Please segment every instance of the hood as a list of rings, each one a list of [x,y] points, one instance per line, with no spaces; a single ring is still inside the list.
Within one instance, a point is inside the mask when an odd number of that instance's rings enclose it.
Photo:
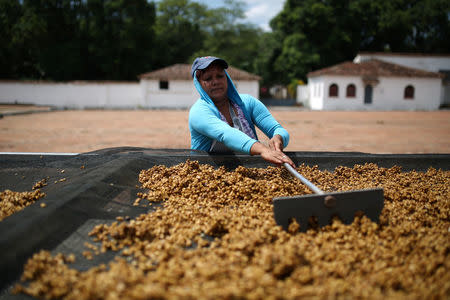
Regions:
[[[242,106],[242,100],[239,95],[231,78],[225,69],[224,71],[227,77],[227,85],[228,83],[227,95],[229,99],[240,106]],[[196,89],[200,95],[201,100],[205,101],[205,102],[214,107],[214,109],[219,115],[219,112],[214,103],[207,93],[205,92],[201,86],[200,82],[198,81],[196,76],[194,75],[193,81]]]

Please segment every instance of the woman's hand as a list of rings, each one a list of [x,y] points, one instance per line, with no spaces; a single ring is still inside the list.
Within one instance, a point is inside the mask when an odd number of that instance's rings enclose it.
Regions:
[[[281,136],[277,134],[278,135],[274,135],[269,141],[269,148],[276,151],[282,151],[284,147],[283,142],[283,140]]]
[[[280,164],[287,163],[291,165],[291,166],[295,168],[295,165],[290,158],[281,151],[279,150],[274,150],[264,145],[259,142],[255,142],[257,143],[254,143],[250,150],[250,154],[253,155],[261,155],[262,158],[267,161],[273,163],[277,165],[282,165]]]

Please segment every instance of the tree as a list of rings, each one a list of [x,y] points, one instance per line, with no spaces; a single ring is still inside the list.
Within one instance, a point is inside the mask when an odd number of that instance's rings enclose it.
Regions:
[[[423,0],[410,7],[409,9],[412,21],[412,28],[407,37],[405,42],[411,44],[411,48],[416,51],[420,51],[428,53],[444,53],[448,54],[450,51],[450,3],[445,0]]]
[[[204,33],[204,38],[201,49],[191,54],[190,61],[193,61],[195,57],[209,55],[217,56],[225,59],[230,64],[238,68],[251,72],[256,72],[256,59],[260,52],[260,39],[262,35],[262,30],[251,24],[243,22],[244,16],[244,12],[243,3],[239,1],[227,0],[222,7],[209,10],[202,22]]]
[[[216,29],[211,33],[207,35],[201,50],[194,53],[193,57],[212,55],[224,58],[230,64],[234,66],[251,72],[255,72],[255,58],[257,57],[259,49],[258,50],[260,30],[251,25],[243,24],[238,24],[233,27]]]
[[[360,51],[380,51],[438,53],[448,53],[450,46],[448,38],[450,32],[449,21],[449,5],[447,0],[394,0],[390,1],[378,0],[287,0],[281,12],[270,23],[277,41],[271,53],[276,53],[276,58],[272,58],[268,67],[284,74],[279,74],[279,78],[284,84],[295,78],[305,79],[307,73],[312,70],[332,65],[347,60],[351,60]]]
[[[161,66],[165,66],[175,63],[190,63],[198,56],[212,55],[224,58],[233,66],[252,72],[255,70],[255,58],[258,53],[258,42],[262,31],[250,24],[240,22],[244,17],[243,2],[234,0],[225,0],[223,6],[211,9],[204,5],[187,0],[162,0],[158,6],[157,28],[159,61]]]
[[[0,0],[0,44],[2,45],[0,48],[0,78],[13,78],[17,76],[18,70],[19,60],[16,47],[17,44],[12,41],[15,40],[19,37],[15,33],[14,27],[23,13],[22,8],[18,0],[15,1],[11,0]]]
[[[157,67],[162,67],[170,64],[187,62],[193,52],[198,51],[202,46],[205,38],[206,22],[209,13],[206,6],[198,3],[187,0],[162,0],[158,5],[158,15],[156,24],[157,44],[156,43],[159,58]]]
[[[83,51],[86,59],[88,70],[85,79],[135,80],[137,75],[148,71],[157,59],[153,48],[155,44],[155,34],[153,28],[156,16],[156,9],[153,3],[149,3],[144,0],[89,0],[87,4],[86,13],[81,28],[84,47]]]
[[[139,74],[176,63],[184,62],[191,63],[195,55],[215,55],[224,57],[233,65],[251,72],[255,71],[255,60],[259,52],[259,39],[262,32],[254,26],[240,21],[244,18],[243,2],[236,0],[225,0],[224,6],[212,9],[204,5],[188,0],[160,0],[157,5],[146,0],[0,0],[0,18],[2,34],[0,38],[4,43],[0,51],[1,77],[61,80],[92,79],[97,80],[134,80]]]
[[[153,28],[156,16],[155,5],[144,0],[32,0],[16,1],[0,0],[0,19],[4,33],[0,37],[5,43],[0,52],[1,76],[9,78],[28,78],[57,80],[96,79],[135,80],[138,74],[148,71],[157,59],[153,50],[155,41]]]
[[[5,78],[18,78],[68,80],[80,79],[135,80],[138,74],[176,63],[191,63],[196,56],[213,55],[222,57],[234,66],[263,76],[263,84],[282,83],[287,84],[295,79],[306,79],[306,74],[310,71],[352,59],[360,51],[376,51],[446,53],[450,52],[449,0],[286,0],[283,10],[270,22],[273,32],[263,32],[254,25],[245,22],[244,3],[240,0],[225,0],[222,6],[213,9],[191,0],[161,0],[156,3],[145,0],[0,0],[0,77]]]
[[[80,63],[78,52],[79,44],[77,43],[78,25],[77,16],[81,1],[57,0],[31,0],[27,1],[23,1],[23,14],[15,25],[15,35],[17,38],[12,42],[17,44],[19,49],[27,52],[23,53],[24,62],[28,63],[28,70],[22,70],[21,74],[27,76],[27,75],[35,78],[42,78],[60,80],[66,80],[79,73],[78,67]]]

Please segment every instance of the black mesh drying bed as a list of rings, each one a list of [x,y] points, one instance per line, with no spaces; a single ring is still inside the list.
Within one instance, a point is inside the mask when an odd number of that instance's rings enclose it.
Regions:
[[[25,261],[41,249],[49,250],[53,253],[76,254],[76,262],[70,266],[81,271],[109,261],[118,253],[109,252],[96,256],[91,260],[86,260],[81,253],[86,250],[85,242],[93,243],[88,234],[95,225],[103,223],[109,224],[119,216],[128,216],[132,218],[155,209],[151,206],[133,206],[137,193],[141,191],[137,176],[141,170],[157,165],[173,166],[191,159],[217,167],[224,166],[231,171],[239,165],[247,167],[267,167],[267,163],[259,157],[233,154],[219,155],[210,155],[206,153],[187,150],[162,150],[124,147],[107,149],[75,155],[37,154],[0,154],[0,191],[7,189],[15,191],[30,191],[33,184],[45,178],[49,184],[41,189],[47,195],[41,200],[47,204],[45,208],[40,208],[39,201],[0,222],[0,299],[30,299],[25,295],[10,295],[8,291],[21,275]],[[323,170],[332,170],[339,165],[352,167],[356,164],[375,163],[381,167],[401,166],[404,171],[414,170],[425,171],[430,167],[446,170],[450,170],[450,154],[405,154],[399,155],[381,154],[320,152],[287,152],[296,164],[316,165]]]

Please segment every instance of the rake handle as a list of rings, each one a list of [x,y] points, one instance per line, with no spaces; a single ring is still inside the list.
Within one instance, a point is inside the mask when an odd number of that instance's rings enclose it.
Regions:
[[[295,170],[292,166],[287,163],[284,163],[285,168],[294,176],[298,179],[303,183],[316,194],[324,194],[324,192],[308,180]]]

